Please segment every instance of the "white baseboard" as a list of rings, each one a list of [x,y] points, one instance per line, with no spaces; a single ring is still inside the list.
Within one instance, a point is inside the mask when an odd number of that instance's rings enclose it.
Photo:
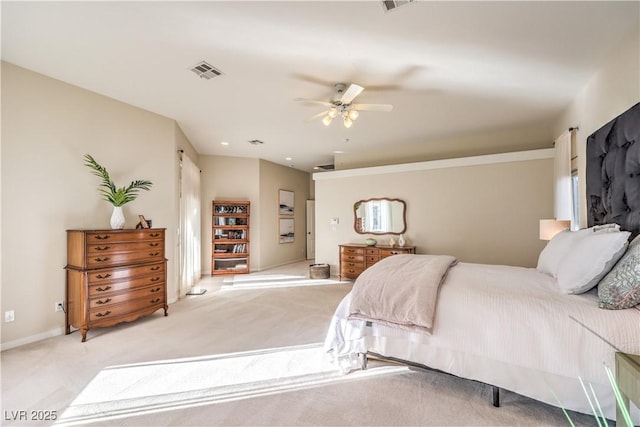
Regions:
[[[43,340],[49,338],[65,334],[65,328],[63,327],[50,330],[49,331],[26,337],[0,344],[0,352],[28,344]],[[168,305],[178,301],[178,299],[177,298],[167,301]],[[72,331],[76,330],[72,328]]]
[[[66,332],[64,327],[49,330],[49,331],[26,337],[0,344],[0,351],[4,351],[7,350],[24,345],[43,340],[49,338],[62,335]]]

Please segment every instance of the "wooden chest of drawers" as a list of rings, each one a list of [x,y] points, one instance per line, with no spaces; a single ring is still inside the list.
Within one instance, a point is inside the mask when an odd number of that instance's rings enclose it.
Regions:
[[[119,323],[132,321],[161,309],[168,315],[166,284],[165,229],[131,229],[127,230],[67,230],[66,305],[66,333],[70,334],[72,326],[80,330],[82,335],[82,342],[86,341],[86,334],[90,328],[112,326]]]
[[[411,254],[415,253],[415,246],[394,247],[383,245],[369,246],[362,244],[344,244],[339,246],[340,254],[340,273],[339,278],[355,280],[364,270],[384,258],[396,254]]]

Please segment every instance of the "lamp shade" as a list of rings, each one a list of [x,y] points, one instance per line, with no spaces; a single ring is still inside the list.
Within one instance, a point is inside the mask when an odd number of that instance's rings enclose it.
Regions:
[[[550,240],[559,232],[571,227],[571,221],[567,220],[541,219],[539,225],[539,236],[540,240]]]

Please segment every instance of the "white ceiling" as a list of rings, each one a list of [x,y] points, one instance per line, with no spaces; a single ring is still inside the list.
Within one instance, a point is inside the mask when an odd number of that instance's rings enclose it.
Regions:
[[[324,1],[106,2],[2,2],[2,60],[175,119],[200,154],[258,157],[310,172],[315,165],[332,163],[334,150],[353,152],[396,143],[409,144],[474,132],[487,131],[553,120],[564,109],[617,45],[639,27],[639,1],[566,1],[493,2],[426,1],[413,3],[385,13],[381,1],[333,2]],[[326,128],[319,119],[310,122],[305,119],[323,110],[322,106],[298,103],[296,97],[330,100],[336,82],[356,83],[366,87],[356,102],[394,104],[393,112],[363,112],[352,128],[347,129],[337,120]],[[212,80],[199,79],[189,68],[204,59],[225,74]],[[265,142],[261,147],[247,143],[255,138]]]

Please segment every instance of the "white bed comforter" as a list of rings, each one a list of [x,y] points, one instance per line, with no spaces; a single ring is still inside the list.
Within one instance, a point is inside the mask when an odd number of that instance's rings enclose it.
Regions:
[[[591,412],[578,378],[592,384],[608,418],[615,419],[615,401],[603,364],[615,370],[615,350],[640,355],[640,311],[638,307],[624,310],[605,310],[598,308],[596,290],[580,295],[565,295],[558,292],[555,279],[536,270],[518,267],[459,263],[451,268],[441,288],[431,335],[401,330],[360,320],[348,320],[350,294],[345,297],[335,312],[325,342],[325,348],[330,358],[344,370],[358,368],[357,353],[372,352],[415,362],[459,376],[487,383],[558,406],[586,413]],[[638,412],[633,411],[634,421],[640,419]],[[553,397],[554,392],[559,397],[560,403]]]

